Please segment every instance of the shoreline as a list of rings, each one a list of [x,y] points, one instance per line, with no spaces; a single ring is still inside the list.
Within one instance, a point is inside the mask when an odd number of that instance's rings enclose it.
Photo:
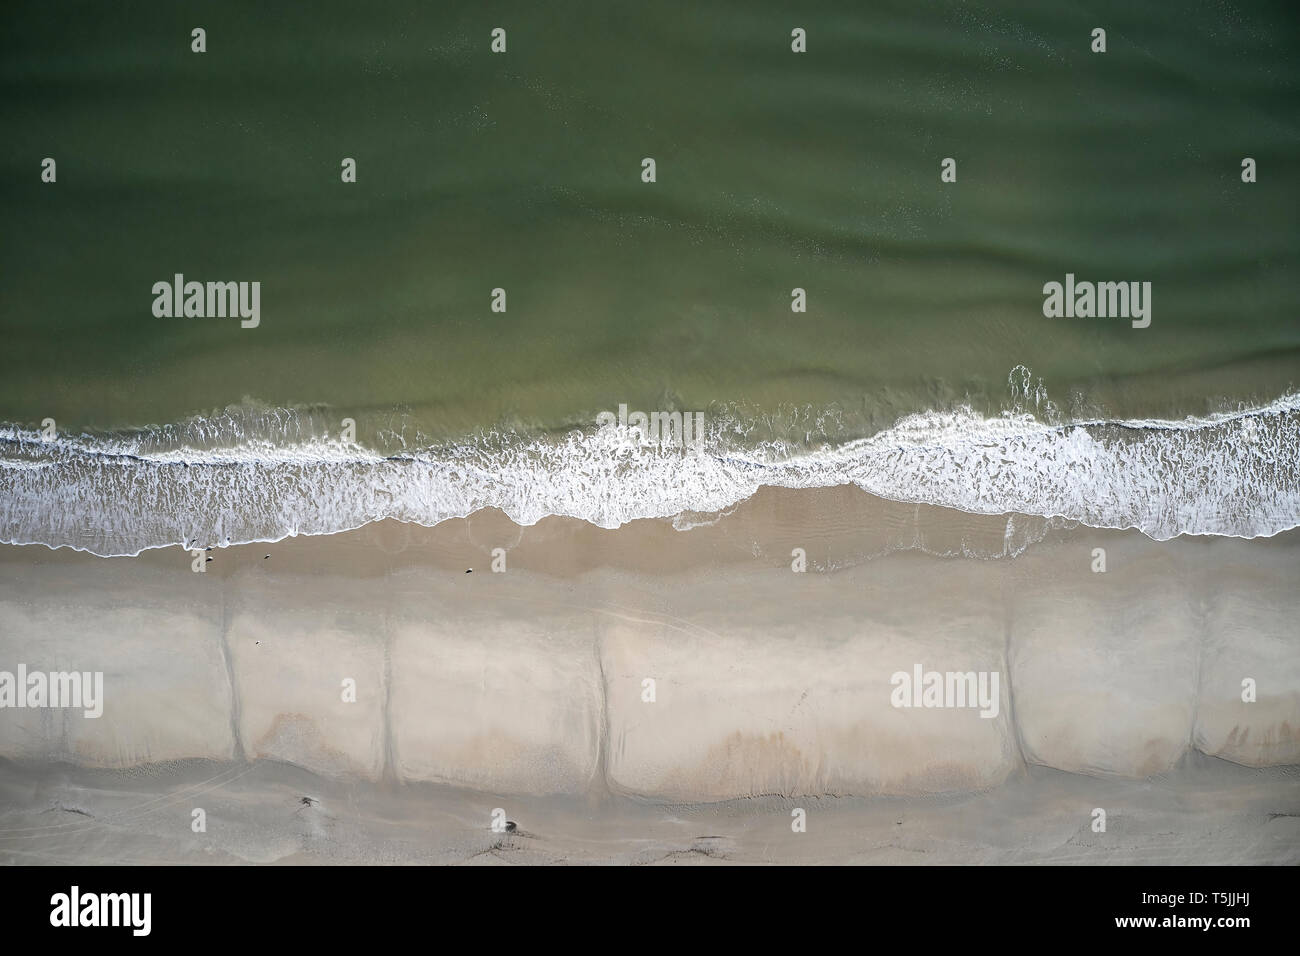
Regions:
[[[180,544],[275,543],[300,534],[318,536],[359,529],[383,516],[429,528],[495,507],[526,527],[555,516],[579,517],[600,528],[617,529],[639,520],[665,518],[682,528],[696,519],[741,508],[769,488],[805,492],[816,502],[820,492],[852,487],[868,498],[941,515],[948,512],[1050,524],[1076,522],[1098,529],[1136,529],[1158,541],[1203,533],[1254,540],[1297,528],[1300,487],[1292,462],[1300,428],[1300,399],[1288,394],[1265,407],[1185,422],[1091,420],[1069,425],[1045,425],[1026,412],[981,419],[968,409],[906,417],[869,438],[819,445],[813,421],[800,424],[801,439],[792,443],[758,434],[770,425],[751,421],[737,438],[725,422],[710,422],[707,454],[668,441],[629,448],[625,431],[612,426],[542,439],[517,433],[481,434],[465,442],[382,455],[334,433],[331,423],[283,409],[272,411],[265,435],[259,417],[240,422],[228,416],[111,441],[27,431],[7,437],[1,466],[10,488],[0,500],[0,537],[7,542],[68,546],[102,556],[124,556]]]

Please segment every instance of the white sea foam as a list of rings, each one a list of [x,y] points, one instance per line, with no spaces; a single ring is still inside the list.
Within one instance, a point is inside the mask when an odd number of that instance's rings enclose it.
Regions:
[[[462,443],[420,446],[389,455],[326,435],[318,413],[284,409],[240,409],[126,435],[60,437],[45,443],[38,429],[0,425],[0,541],[84,550],[101,555],[130,555],[154,547],[274,541],[291,535],[334,533],[387,517],[427,525],[495,506],[524,526],[550,515],[572,516],[609,529],[640,518],[710,515],[736,505],[765,485],[808,489],[853,484],[881,498],[939,505],[979,514],[1023,514],[1074,520],[1093,527],[1135,528],[1160,541],[1182,534],[1268,536],[1300,525],[1300,396],[1286,396],[1266,406],[1198,419],[1045,423],[1022,411],[985,419],[967,408],[911,415],[870,437],[811,448],[775,440],[747,441],[747,423],[714,414],[702,455],[657,448],[631,449],[616,427],[573,431],[561,437],[490,431]]]

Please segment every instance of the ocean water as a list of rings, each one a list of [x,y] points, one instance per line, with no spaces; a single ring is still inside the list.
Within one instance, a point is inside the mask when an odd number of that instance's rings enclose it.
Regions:
[[[0,45],[0,539],[124,555],[171,544],[236,542],[342,530],[387,516],[428,524],[494,506],[523,524],[561,513],[603,525],[726,508],[767,484],[798,488],[854,484],[878,496],[992,514],[1052,515],[1165,539],[1181,534],[1270,535],[1300,524],[1300,236],[1299,15],[1291,3],[953,3],[822,3],[805,10],[774,3],[434,4],[5,5]],[[1084,281],[1151,282],[1149,328],[1122,318],[1047,318],[1042,287],[1072,274]],[[154,283],[186,280],[260,282],[260,320],[154,316]],[[705,413],[703,449],[634,448],[596,419],[619,408]],[[1092,28],[1107,30],[1107,52],[1090,52]],[[207,52],[190,52],[193,28],[206,29]],[[807,31],[807,53],[790,51],[793,28]],[[506,53],[489,50],[494,27],[506,29]],[[356,159],[357,182],[340,181],[343,158]],[[1256,160],[1258,181],[1242,183],[1242,158]],[[41,182],[43,158],[57,160],[56,182]],[[956,183],[940,181],[944,158],[956,159]],[[792,289],[806,290],[807,312],[791,311]],[[643,158],[655,158],[656,182],[641,181]]]

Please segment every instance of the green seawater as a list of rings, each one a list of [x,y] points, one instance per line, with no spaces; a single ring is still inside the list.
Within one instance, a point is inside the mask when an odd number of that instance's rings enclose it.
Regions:
[[[0,421],[98,430],[174,422],[248,400],[354,416],[363,434],[401,417],[433,437],[500,425],[549,430],[591,424],[601,409],[745,407],[757,415],[790,408],[842,409],[851,432],[870,433],[908,412],[965,402],[990,415],[1009,403],[1008,374],[1023,365],[1065,416],[1179,417],[1272,400],[1300,382],[1300,69],[1300,8],[1286,2],[835,2],[793,6],[771,2],[504,3],[6,3],[0,17]],[[1152,323],[1044,317],[1042,286],[1070,272],[1080,279],[1152,282]],[[227,318],[155,318],[151,286],[178,273],[193,281],[260,281],[261,323],[253,330]],[[1107,29],[1107,53],[1090,52],[1092,28]],[[357,183],[340,182],[342,158],[357,160]],[[1242,157],[1257,160],[1258,182],[1241,182]],[[190,52],[192,28],[206,29],[207,53]],[[57,159],[57,183],[41,182],[42,158]],[[957,159],[957,182],[940,182],[943,158]],[[507,30],[507,52],[489,50],[494,27]],[[791,312],[793,288],[806,289],[808,312]],[[657,182],[641,182],[642,158],[655,158]],[[807,53],[791,52],[793,28],[807,31]],[[492,289],[506,289],[506,313],[490,310]]]

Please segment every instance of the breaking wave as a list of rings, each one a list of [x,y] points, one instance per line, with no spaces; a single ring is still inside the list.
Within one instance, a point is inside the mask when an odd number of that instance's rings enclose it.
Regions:
[[[881,498],[938,505],[978,514],[1020,514],[1073,520],[1095,528],[1136,529],[1159,541],[1184,534],[1266,537],[1300,525],[1300,396],[1288,395],[1265,406],[1181,421],[1160,420],[1044,422],[1022,409],[984,418],[967,407],[909,415],[869,437],[825,442],[753,437],[759,430],[730,411],[706,414],[706,437],[698,454],[672,445],[638,447],[618,425],[574,430],[560,435],[494,429],[459,442],[421,443],[382,452],[328,433],[338,420],[322,411],[241,406],[178,424],[107,435],[60,436],[46,442],[38,428],[0,424],[0,541],[71,548],[101,555],[135,555],[148,548],[242,543],[345,531],[385,517],[428,526],[494,506],[523,526],[551,515],[576,517],[609,529],[633,520],[722,512],[766,486],[817,488],[851,484]]]

